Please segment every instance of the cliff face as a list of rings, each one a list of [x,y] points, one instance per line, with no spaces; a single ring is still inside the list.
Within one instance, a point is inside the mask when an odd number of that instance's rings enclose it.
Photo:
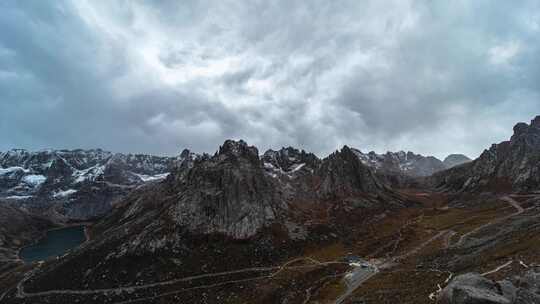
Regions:
[[[253,235],[261,228],[278,217],[279,209],[283,207],[274,182],[264,172],[262,163],[259,159],[258,150],[242,141],[236,142],[228,140],[221,146],[218,153],[209,159],[196,161],[183,181],[176,185],[178,199],[172,209],[172,217],[178,225],[186,227],[192,232],[204,234],[209,233],[222,233],[234,238],[247,238]]]
[[[321,184],[318,192],[322,197],[331,198],[335,198],[351,196],[355,194],[370,193],[375,194],[384,191],[382,184],[378,181],[369,167],[365,166],[350,147],[344,146],[341,151],[337,151],[322,161],[322,164],[316,173],[320,176]]]

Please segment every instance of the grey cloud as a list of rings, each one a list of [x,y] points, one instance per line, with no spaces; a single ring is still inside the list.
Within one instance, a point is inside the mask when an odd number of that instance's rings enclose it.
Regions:
[[[493,3],[489,1],[462,3],[422,1],[343,1],[294,1],[250,2],[222,1],[135,1],[114,5],[107,1],[77,2],[3,1],[0,8],[0,150],[16,147],[33,149],[46,148],[100,147],[120,151],[173,154],[185,147],[212,153],[225,138],[242,138],[262,149],[293,145],[324,155],[344,144],[377,151],[405,149],[441,157],[448,153],[460,152],[475,156],[490,144],[508,138],[514,123],[540,114],[540,7],[536,1]]]

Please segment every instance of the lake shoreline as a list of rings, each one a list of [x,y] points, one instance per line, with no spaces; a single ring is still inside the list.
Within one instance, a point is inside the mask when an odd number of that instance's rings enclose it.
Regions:
[[[41,236],[34,241],[21,247],[17,249],[16,253],[16,257],[17,257],[16,261],[20,262],[23,264],[31,264],[36,261],[29,262],[25,261],[21,256],[21,252],[25,249],[29,247],[37,245],[39,242],[44,240],[50,232],[75,227],[82,227],[83,229],[84,241],[80,243],[80,244],[72,248],[76,248],[85,244],[90,240],[90,236],[88,232],[88,227],[92,225],[92,222],[79,222],[75,223],[70,223],[62,224],[57,227],[50,228],[41,233]]]

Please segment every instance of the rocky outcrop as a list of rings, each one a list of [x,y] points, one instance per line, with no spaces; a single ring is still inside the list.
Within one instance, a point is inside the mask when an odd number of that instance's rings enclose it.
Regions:
[[[507,280],[496,282],[483,277],[479,274],[469,273],[455,277],[451,283],[439,294],[439,303],[444,304],[535,304],[540,303],[540,273],[534,270],[530,270],[521,277],[517,277]]]
[[[218,153],[209,159],[203,159],[196,161],[184,180],[179,184],[175,186],[179,198],[172,210],[174,221],[179,225],[187,228],[194,233],[200,234],[221,233],[236,239],[244,239],[253,236],[260,229],[278,217],[279,210],[282,206],[278,193],[270,177],[264,174],[262,163],[259,159],[257,148],[248,145],[243,141],[228,140],[220,148]]]
[[[337,198],[369,193],[374,194],[381,192],[384,186],[378,181],[373,172],[368,166],[364,165],[355,152],[351,148],[344,146],[341,150],[333,153],[322,161],[322,163],[317,173],[321,180],[318,192],[323,198]]]
[[[317,156],[312,153],[308,153],[303,150],[299,150],[291,147],[287,147],[278,151],[270,150],[266,151],[261,158],[265,169],[271,173],[292,173],[302,169],[304,167],[312,170],[316,169],[320,165],[321,161]]]
[[[474,161],[442,172],[436,173],[431,180],[432,184],[441,189],[464,192],[465,191],[475,192],[484,191],[521,191],[526,192],[540,190],[540,115],[528,123],[518,123],[514,128],[514,133],[509,141],[493,145],[482,153],[480,157]]]

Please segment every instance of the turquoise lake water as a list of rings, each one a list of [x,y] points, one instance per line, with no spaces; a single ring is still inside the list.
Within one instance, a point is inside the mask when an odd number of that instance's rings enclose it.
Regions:
[[[36,261],[44,260],[48,258],[62,255],[70,249],[77,247],[85,241],[84,226],[73,226],[64,228],[48,231],[45,237],[35,244],[25,247],[20,251],[19,255],[21,259],[28,263]]]

